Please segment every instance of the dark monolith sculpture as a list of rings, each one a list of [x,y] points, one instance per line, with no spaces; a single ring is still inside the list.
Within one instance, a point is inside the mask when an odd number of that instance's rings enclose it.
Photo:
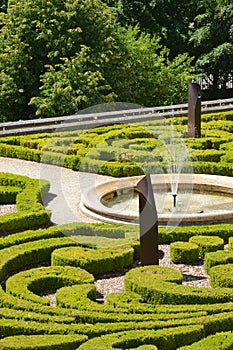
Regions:
[[[158,218],[154,198],[153,191],[151,183],[150,175],[145,175],[137,184],[137,190],[139,194],[139,212],[140,234],[140,257],[141,265],[159,265],[158,235]]]
[[[201,137],[201,88],[199,84],[197,83],[189,83],[188,92],[188,137],[193,138],[197,138]]]

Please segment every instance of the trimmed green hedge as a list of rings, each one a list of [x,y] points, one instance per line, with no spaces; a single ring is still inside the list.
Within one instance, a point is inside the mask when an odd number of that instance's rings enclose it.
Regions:
[[[193,342],[193,341],[197,341],[204,337],[203,326],[190,326],[188,327],[177,327],[164,330],[143,330],[129,331],[113,334],[106,335],[96,339],[92,339],[88,341],[80,346],[79,350],[101,350],[122,349],[130,349],[134,348],[141,349],[138,347],[147,344],[154,345],[154,349],[158,348],[159,349],[163,349],[170,350],[175,349],[183,344],[189,344]]]
[[[220,250],[215,252],[206,253],[204,260],[204,266],[207,273],[209,273],[211,268],[217,265],[221,265],[226,264],[233,263],[233,250],[224,251]]]
[[[199,249],[197,244],[189,242],[181,242],[177,241],[179,242],[174,242],[170,244],[170,257],[171,261],[177,264],[190,264],[195,262],[198,261],[199,255]]]
[[[189,242],[197,244],[199,248],[199,256],[204,257],[204,255],[208,252],[213,252],[219,250],[223,250],[224,248],[224,241],[222,238],[215,236],[194,236],[189,239]]]
[[[96,350],[120,348],[144,350],[189,348],[198,349],[199,344],[204,350],[205,340],[210,348],[221,346],[226,350],[231,347],[230,333],[218,340],[216,332],[233,331],[233,302],[231,289],[217,287],[212,289],[183,286],[181,274],[169,270],[171,275],[160,267],[150,267],[146,273],[129,278],[131,270],[126,275],[126,291],[107,296],[107,304],[96,303],[96,289],[93,283],[68,285],[75,275],[59,281],[59,276],[49,275],[56,280],[48,279],[41,271],[52,271],[58,267],[39,268],[32,269],[35,264],[48,263],[56,250],[72,248],[79,249],[78,245],[91,245],[97,247],[90,252],[99,252],[101,244],[121,246],[130,251],[130,263],[139,257],[139,231],[137,225],[73,224],[15,233],[0,238],[0,275],[2,283],[0,290],[0,348],[8,348],[59,349],[73,348]],[[46,162],[60,164],[76,170],[111,172],[117,176],[132,174],[138,171],[148,171],[165,170],[161,154],[161,141],[157,138],[163,131],[169,135],[166,129],[170,121],[145,123],[145,127],[137,125],[131,126],[114,126],[102,127],[86,132],[59,133],[51,139],[51,147],[47,148],[48,135],[37,135],[0,139],[0,154],[39,161],[42,153]],[[214,173],[232,176],[233,170],[231,161],[232,125],[232,115],[221,113],[217,115],[203,116],[202,125],[204,138],[196,139],[185,139],[193,148],[193,164],[194,172]],[[229,240],[228,251],[205,253],[205,265],[213,272],[218,283],[230,283],[227,273],[220,273],[218,270],[231,271],[231,255],[233,248],[233,226],[229,224],[180,227],[168,231],[164,228],[159,228],[159,243],[188,242],[190,237],[197,236],[197,240],[212,239],[208,236],[220,237],[225,241]],[[36,215],[41,212],[45,215],[38,190],[31,196],[31,188],[27,192],[23,182],[18,180],[11,184],[0,183],[0,192],[10,192],[5,196],[17,200],[18,214],[24,213],[33,207]],[[41,303],[41,297],[35,294],[53,286],[62,287],[56,291],[57,306],[51,306]],[[15,230],[16,219],[11,221],[7,218],[4,229],[14,231],[23,229],[24,217]],[[187,118],[176,118],[175,123],[182,135],[187,130]],[[23,299],[10,293],[9,286],[14,283],[12,292],[30,300]],[[78,268],[63,266],[58,269],[69,270]],[[110,265],[103,260],[103,268]],[[41,225],[36,216],[33,221]],[[123,152],[126,156],[125,161],[121,157]],[[95,259],[91,256],[93,269]],[[18,272],[29,268],[32,271]],[[97,266],[102,269],[99,259]],[[113,155],[115,160],[108,161]],[[25,278],[32,272],[32,277]],[[148,150],[152,151],[145,157]]]
[[[164,145],[162,141],[171,137],[170,123],[174,122],[174,129],[177,133],[177,137],[182,138],[189,148],[191,148],[190,157],[193,161],[194,172],[232,176],[233,172],[232,163],[232,151],[227,145],[233,141],[232,130],[233,122],[227,111],[206,116],[202,116],[202,137],[198,139],[186,138],[187,130],[187,117],[178,117],[167,120],[157,120],[140,123],[104,126],[85,131],[76,131],[53,134],[52,139],[50,134],[43,134],[0,138],[0,156],[18,158],[63,166],[71,169],[111,175],[116,177],[139,175],[149,171],[156,171],[155,169],[166,171],[162,154],[167,154],[163,151]]]
[[[114,272],[121,271],[125,268],[131,266],[133,261],[133,254],[134,252],[132,248],[106,249],[94,249],[78,247],[67,247],[53,251],[52,256],[52,265],[66,265],[80,267],[95,275],[103,274],[109,272]]]
[[[49,190],[50,185],[48,181],[44,180],[37,180],[22,176],[5,173],[0,173],[0,203],[16,203],[17,208],[17,212],[11,214],[7,214],[0,217],[0,234],[9,232],[37,227],[41,225],[47,225],[50,221],[50,211],[46,210],[41,203],[43,196],[46,195]]]
[[[43,267],[20,272],[13,276],[9,278],[6,282],[6,292],[24,299],[43,304],[47,305],[51,304],[50,303],[49,299],[46,299],[35,294],[37,294],[52,290],[56,290],[62,287],[82,283],[89,283],[94,282],[94,278],[86,271],[81,269],[68,266],[63,267],[59,266],[51,267]]]
[[[71,245],[76,245],[73,241],[68,238],[64,237],[65,238],[52,238],[45,240],[40,240],[35,243],[33,242],[24,243],[10,248],[6,248],[1,250],[0,275],[0,280],[4,280],[5,276],[23,267],[44,262],[49,261],[51,256],[52,251],[58,248]]]
[[[21,193],[22,189],[22,188],[14,186],[0,186],[0,203],[3,204],[15,204],[16,202],[16,198],[20,191]]]
[[[57,349],[66,350],[74,350],[88,339],[88,337],[84,335],[29,335],[27,336],[21,335],[17,336],[11,336],[0,340],[0,348],[7,350],[7,349],[12,350],[30,350],[28,349],[37,350],[59,350]]]
[[[159,243],[169,243],[179,241],[187,241],[191,238],[190,237],[198,235],[199,236],[217,236],[221,238],[225,241],[226,241],[231,237],[233,236],[233,225],[231,224],[215,224],[217,225],[195,226],[183,227],[181,226],[176,228],[170,232],[165,229],[167,228],[159,228]]]
[[[210,275],[210,282],[212,287],[220,287],[233,288],[233,264],[226,264],[222,265],[218,265],[211,268],[209,273]]]
[[[170,268],[166,268],[162,266],[157,266],[156,268],[152,267],[147,267],[131,269],[125,276],[125,290],[135,292],[141,295],[142,299],[146,302],[157,304],[195,304],[216,303],[233,301],[233,292],[227,288],[215,288],[215,289],[186,286],[180,285],[182,281],[182,275],[177,270]]]
[[[214,335],[209,336],[206,338],[194,343],[194,344],[187,346],[182,347],[177,350],[232,350],[233,346],[233,332],[222,332]]]

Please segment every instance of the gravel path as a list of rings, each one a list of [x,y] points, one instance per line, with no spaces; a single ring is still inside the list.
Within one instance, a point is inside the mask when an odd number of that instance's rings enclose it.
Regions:
[[[69,169],[63,168],[56,166],[27,161],[23,160],[0,157],[0,172],[7,172],[20,175],[28,176],[32,178],[45,179],[50,181],[50,191],[44,200],[44,204],[46,208],[52,211],[52,217],[51,219],[54,224],[61,224],[73,222],[95,222],[98,220],[95,220],[82,213],[79,207],[82,193],[88,189],[91,186],[102,183],[111,177],[94,174],[76,172]]]

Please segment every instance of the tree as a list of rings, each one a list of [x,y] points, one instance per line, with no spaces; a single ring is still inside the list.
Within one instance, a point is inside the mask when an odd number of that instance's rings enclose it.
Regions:
[[[233,3],[229,0],[204,0],[200,2],[199,14],[195,19],[195,20],[190,27],[190,41],[196,53],[197,60],[196,65],[198,71],[203,73],[212,80],[211,89],[217,91],[219,86],[225,87],[230,74],[233,75]]]
[[[61,115],[66,115],[74,113],[91,105],[101,103],[114,101],[114,97],[117,97],[112,92],[111,88],[104,78],[95,62],[92,62],[90,58],[90,48],[82,46],[80,52],[70,59],[65,58],[62,63],[54,67],[49,65],[48,69],[41,78],[42,85],[41,87],[41,95],[31,98],[30,105],[36,105],[36,115],[40,117],[47,117]]]
[[[147,106],[152,106],[169,104],[187,102],[187,96],[188,82],[190,82],[194,76],[194,67],[192,64],[192,60],[187,54],[179,55],[173,60],[169,60],[169,50],[160,44],[160,39],[140,32],[138,27],[119,28],[119,38],[121,45],[121,53],[119,58],[115,57],[114,67],[109,69],[109,73],[106,77],[120,101],[135,103]]]
[[[4,25],[1,35],[1,71],[0,75],[2,90],[0,98],[0,108],[1,116],[8,120],[38,117],[47,117],[74,113],[93,104],[117,101],[134,103],[149,106],[170,103],[182,102],[187,99],[187,89],[188,83],[193,75],[193,69],[190,58],[186,55],[180,55],[173,60],[169,60],[169,50],[161,45],[158,38],[150,35],[141,33],[138,27],[123,28],[117,23],[114,12],[100,0],[20,0],[10,0],[8,12],[4,17]]]
[[[8,13],[4,16],[3,21],[4,25],[0,36],[1,48],[1,67],[0,79],[2,88],[2,92],[0,98],[0,111],[7,119],[24,118],[29,118],[34,116],[35,109],[33,108],[33,104],[29,104],[32,97],[39,96],[41,84],[40,77],[48,70],[48,66],[58,67],[65,59],[72,60],[75,56],[81,52],[83,45],[89,48],[90,61],[95,62],[95,67],[101,63],[101,59],[112,55],[112,50],[114,47],[114,33],[115,27],[114,18],[109,8],[99,0],[52,0],[48,1],[42,0],[10,0],[8,6]]]
[[[147,33],[161,37],[161,44],[169,48],[169,54],[170,58],[173,58],[179,54],[189,52],[188,43],[189,38],[188,33],[189,23],[192,22],[197,13],[197,2],[189,0],[166,0],[168,1],[160,0],[138,0],[134,1],[128,0],[119,0],[121,10],[119,13],[119,18],[124,25],[128,24],[134,26],[138,24],[141,30]]]

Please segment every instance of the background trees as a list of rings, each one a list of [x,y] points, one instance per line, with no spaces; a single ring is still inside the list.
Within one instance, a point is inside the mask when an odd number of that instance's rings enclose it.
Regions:
[[[219,89],[219,83],[224,84],[232,70],[232,5],[230,0],[202,0],[197,2],[189,0],[153,0],[149,1],[143,0],[130,1],[125,0],[10,0],[4,0],[1,14],[2,24],[0,39],[0,81],[1,85],[0,102],[0,120],[11,120],[69,114],[94,104],[112,101],[130,102],[148,106],[185,102],[187,98],[187,85],[194,75],[194,63],[198,72],[213,78],[213,90]],[[3,11],[7,4],[7,14]]]
[[[43,76],[47,71],[56,73],[64,63],[67,67],[67,60],[73,60],[78,53],[82,57],[82,47],[86,45],[89,49],[89,63],[87,69],[91,71],[96,69],[104,59],[111,55],[115,40],[113,36],[115,26],[110,9],[97,0],[53,0],[49,1],[39,0],[11,0],[8,4],[8,13],[4,18],[4,26],[1,33],[1,80],[2,90],[0,108],[1,114],[13,119],[19,117],[34,117],[35,110],[30,102],[31,98],[40,95],[40,89],[45,78]]]
[[[219,86],[225,95],[226,82],[229,80],[229,75],[233,76],[233,4],[231,0],[203,0],[199,2],[199,9],[198,14],[190,25],[190,43],[191,43],[197,59],[196,66],[198,71],[204,72],[208,78],[210,86],[210,94],[217,97],[222,94],[218,92]]]

